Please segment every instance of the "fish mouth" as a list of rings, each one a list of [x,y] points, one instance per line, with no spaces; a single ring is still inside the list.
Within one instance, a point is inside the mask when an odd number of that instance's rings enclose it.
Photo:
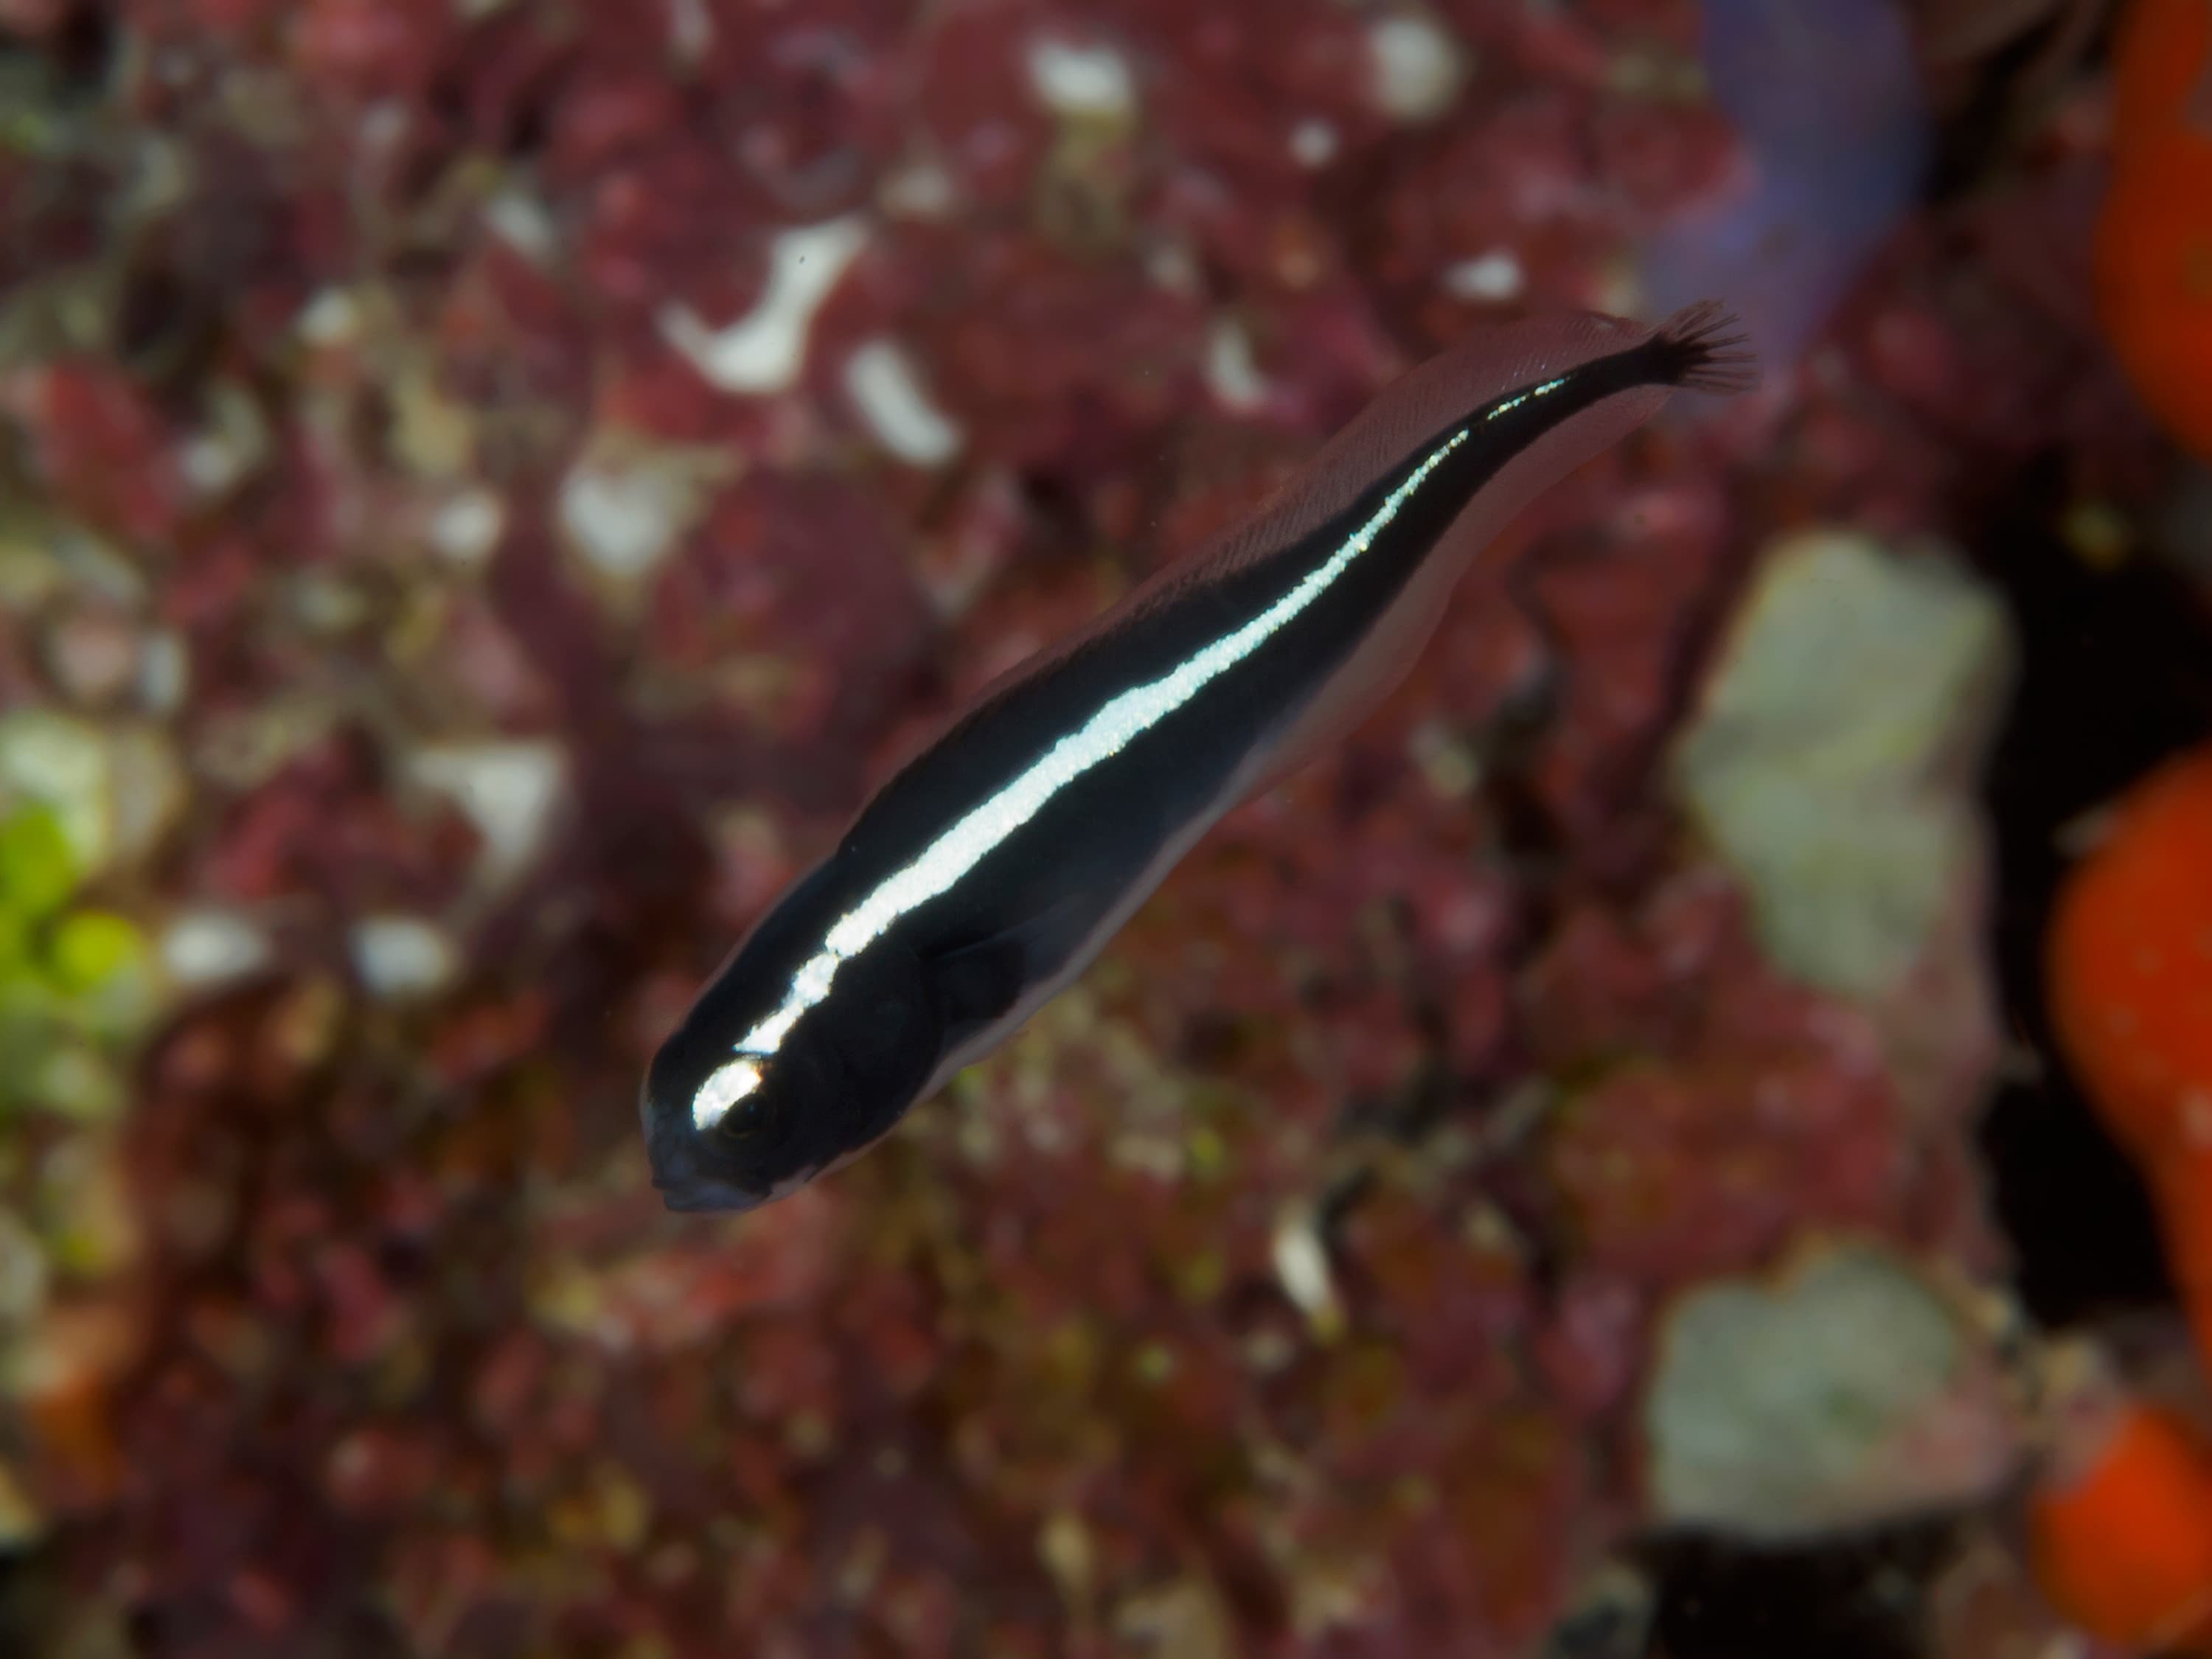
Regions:
[[[653,1185],[662,1193],[666,1208],[680,1212],[744,1212],[781,1200],[811,1183],[826,1170],[823,1167],[811,1166],[796,1171],[765,1190],[748,1188],[719,1178],[684,1170],[656,1171]],[[856,1154],[848,1154],[827,1167],[834,1169]]]
[[[654,1183],[669,1211],[689,1213],[717,1212],[742,1212],[758,1207],[773,1194],[751,1191],[714,1177],[673,1173],[666,1176],[656,1176]]]
[[[659,1191],[668,1209],[683,1212],[737,1212],[754,1209],[775,1194],[747,1187],[711,1172],[689,1134],[681,1129],[674,1131],[653,1112],[649,1094],[641,1103],[653,1184]]]

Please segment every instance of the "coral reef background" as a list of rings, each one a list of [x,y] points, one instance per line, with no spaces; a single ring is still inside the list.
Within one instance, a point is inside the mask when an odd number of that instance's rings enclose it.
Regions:
[[[1739,60],[1717,105],[1692,0],[0,0],[0,1547],[14,1651],[56,1655],[1480,1656],[1705,1651],[1664,1587],[1717,1582],[1697,1533],[1790,1551],[1899,1525],[1838,1588],[1766,1592],[1969,1659],[2058,1632],[2023,1579],[2001,1506],[2035,1432],[2009,1246],[1993,1221],[1976,1121],[2005,1068],[1978,773],[2021,661],[1989,526],[2027,527],[2084,573],[2133,546],[2173,466],[2095,336],[2086,259],[2105,143],[2095,73],[2050,9],[1942,5],[1944,57],[1855,65],[1897,93],[1859,168],[1814,166]],[[672,1218],[646,1184],[635,1098],[644,1061],[703,974],[895,760],[965,694],[1249,505],[1394,374],[1475,325],[1541,306],[1644,311],[1680,270],[1680,226],[1719,223],[1777,256],[1717,290],[1777,329],[1760,395],[1655,427],[1534,508],[1462,588],[1415,676],[1374,722],[1210,837],[1084,981],[866,1161],[755,1217]]]

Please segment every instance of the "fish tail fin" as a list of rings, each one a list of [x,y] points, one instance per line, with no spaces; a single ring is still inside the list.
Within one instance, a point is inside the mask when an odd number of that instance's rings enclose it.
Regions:
[[[1651,343],[1664,364],[1662,377],[1669,384],[1685,389],[1722,394],[1736,394],[1750,391],[1759,383],[1759,363],[1737,318],[1719,301],[1703,301],[1686,307],[1662,322]]]

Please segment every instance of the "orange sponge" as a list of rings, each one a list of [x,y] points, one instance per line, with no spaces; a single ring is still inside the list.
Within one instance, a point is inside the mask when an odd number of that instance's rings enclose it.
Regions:
[[[2028,1518],[2032,1559],[2038,1582],[2054,1608],[2090,1634],[2132,1648],[2206,1654],[2212,1634],[2212,1455],[2185,1424],[2159,1407],[2131,1402],[2123,1406],[2098,1444],[2074,1466],[2047,1476],[2031,1498]]]
[[[2095,233],[2094,275],[2100,320],[2119,362],[2148,409],[2185,449],[2212,459],[2212,0],[2135,0],[2125,18],[2115,64],[2112,178]]]
[[[2113,52],[2113,147],[2116,155],[2124,157],[2148,139],[2154,140],[2181,124],[2192,123],[2212,133],[2212,0],[2132,0],[2124,15]]]
[[[2066,1058],[2114,1133],[2141,1158],[2200,1145],[2212,1150],[2212,744],[2156,767],[2120,798],[2103,842],[2069,873],[2061,890],[2045,944],[2050,1010]]]

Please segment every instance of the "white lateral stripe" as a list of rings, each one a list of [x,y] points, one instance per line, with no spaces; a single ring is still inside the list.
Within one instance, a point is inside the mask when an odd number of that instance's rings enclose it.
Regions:
[[[694,1096],[693,1110],[694,1127],[703,1132],[719,1123],[737,1103],[758,1087],[762,1079],[759,1068],[750,1060],[736,1060],[726,1062],[708,1076]]]

